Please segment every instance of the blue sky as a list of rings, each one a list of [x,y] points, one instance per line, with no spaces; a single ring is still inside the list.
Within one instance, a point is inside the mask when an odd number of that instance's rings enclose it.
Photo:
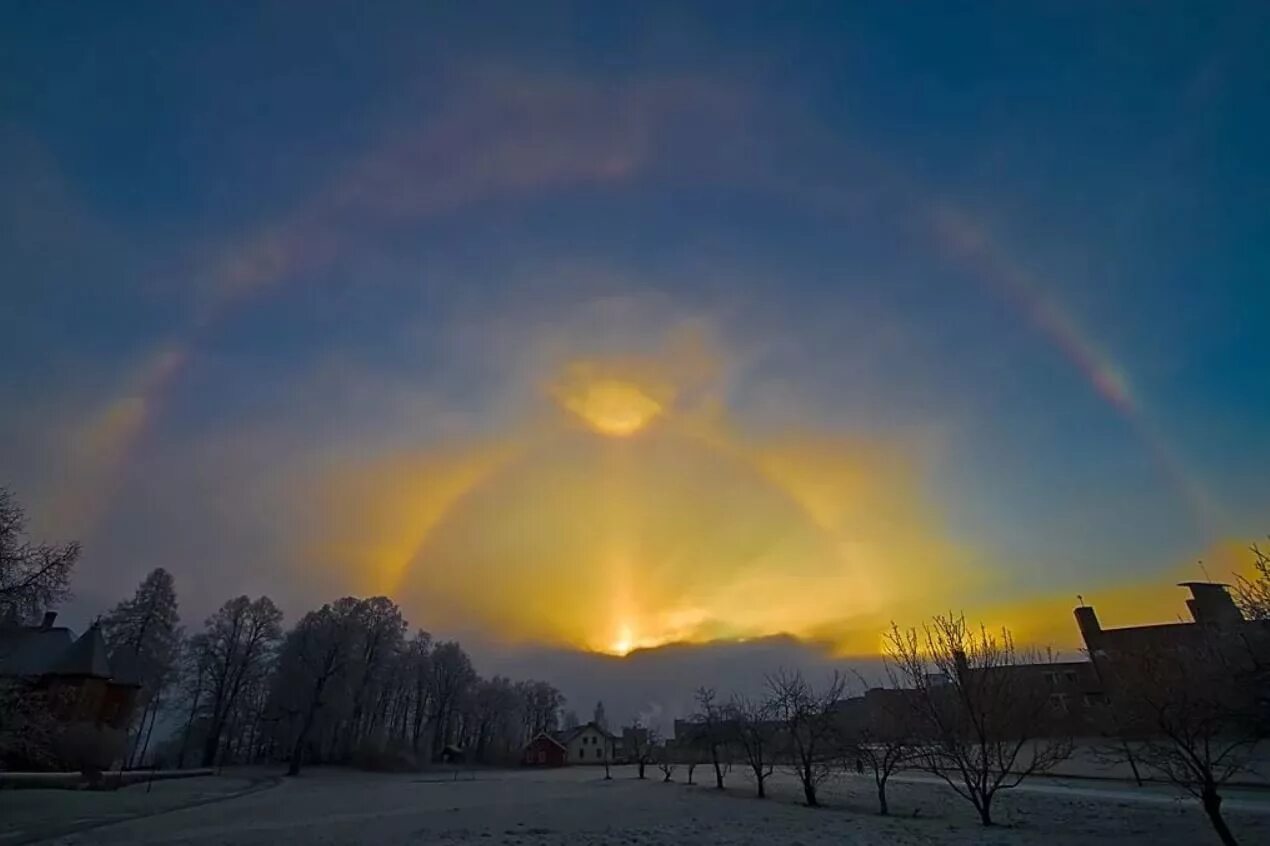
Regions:
[[[43,532],[83,537],[85,603],[161,564],[209,589],[271,591],[300,604],[320,589],[275,563],[305,530],[305,487],[331,460],[507,436],[527,426],[548,362],[570,357],[659,356],[677,333],[701,338],[719,364],[707,388],[745,438],[833,435],[902,444],[948,538],[992,564],[994,593],[1007,597],[1160,577],[1225,541],[1251,541],[1270,532],[1270,344],[1270,163],[1270,16],[1263,4],[981,4],[969,9],[932,4],[427,4],[137,4],[129,7],[10,2],[0,32],[0,252],[2,256],[0,468]]]

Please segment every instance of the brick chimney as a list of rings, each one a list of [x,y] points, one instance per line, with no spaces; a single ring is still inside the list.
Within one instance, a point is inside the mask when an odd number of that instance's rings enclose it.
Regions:
[[[52,628],[57,617],[57,611],[46,611],[43,616],[41,627],[42,630],[48,630]]]

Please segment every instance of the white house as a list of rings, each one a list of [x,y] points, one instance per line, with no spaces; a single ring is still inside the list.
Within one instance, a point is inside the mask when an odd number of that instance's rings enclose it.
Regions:
[[[613,761],[614,753],[614,737],[593,722],[560,732],[556,737],[565,750],[565,764],[600,764]]]

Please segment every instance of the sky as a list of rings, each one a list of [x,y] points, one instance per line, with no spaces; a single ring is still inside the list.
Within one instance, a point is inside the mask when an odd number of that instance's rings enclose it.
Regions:
[[[1038,644],[1077,645],[1070,612],[1079,595],[1099,608],[1105,625],[1172,619],[1183,612],[1181,578],[1230,578],[1248,544],[1270,533],[1270,214],[1270,11],[1263,3],[949,4],[141,3],[129,5],[8,2],[0,10],[0,476],[26,506],[37,537],[83,541],[71,612],[85,620],[123,596],[156,565],[174,572],[188,623],[237,593],[271,594],[291,617],[344,593],[393,595],[416,625],[479,644],[499,661],[523,649],[612,656],[675,642],[724,644],[787,635],[835,654],[874,655],[885,626],[956,609]]]

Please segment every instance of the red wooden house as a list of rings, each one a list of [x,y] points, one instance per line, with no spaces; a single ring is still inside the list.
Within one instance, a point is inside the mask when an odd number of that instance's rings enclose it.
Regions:
[[[565,766],[567,751],[566,746],[545,731],[537,735],[525,748],[522,763],[526,766],[556,767]]]

